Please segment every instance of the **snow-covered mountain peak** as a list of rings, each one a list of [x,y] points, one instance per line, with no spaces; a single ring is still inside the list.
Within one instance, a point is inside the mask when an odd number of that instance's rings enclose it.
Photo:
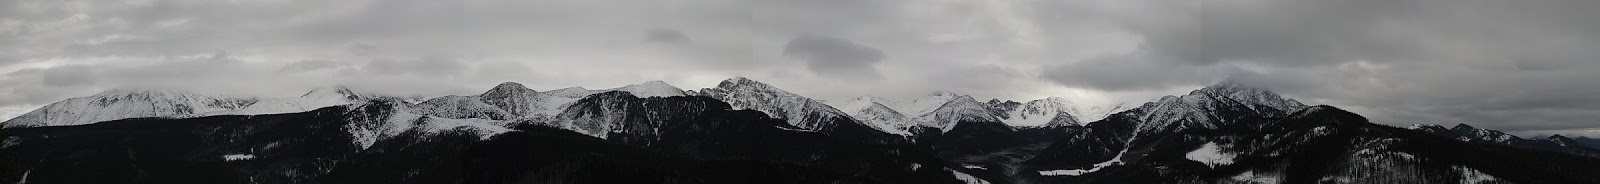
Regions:
[[[1293,112],[1307,106],[1297,100],[1285,98],[1278,94],[1268,90],[1250,87],[1233,81],[1224,81],[1192,92],[1188,96],[1206,95],[1216,97],[1225,97],[1229,99],[1254,106],[1267,106],[1283,112]]]
[[[763,90],[782,90],[767,84],[753,80],[743,77],[736,77],[728,79],[722,81],[718,84],[717,88],[728,89],[740,89]]]
[[[1417,123],[1409,126],[1406,128],[1409,129],[1413,130],[1430,129],[1434,128],[1441,129],[1447,129],[1442,126],[1433,124],[1425,124]]]
[[[869,125],[889,133],[903,135],[910,135],[909,129],[911,124],[903,114],[882,103],[887,103],[887,100],[874,96],[867,95],[853,98],[841,101],[833,101],[830,105],[842,111],[865,124]]]
[[[1216,117],[1242,116],[1275,117],[1285,117],[1308,106],[1292,99],[1284,98],[1271,91],[1247,87],[1243,85],[1229,81],[1225,82],[1195,90],[1186,95],[1178,96],[1166,96],[1157,101],[1146,103],[1138,107],[1135,114],[1129,114],[1139,122],[1137,126],[1138,132],[1164,132],[1195,128],[1206,129],[1211,129],[1224,125],[1236,123],[1239,119],[1220,119]]]
[[[344,86],[326,86],[322,87],[316,88],[300,96],[302,97],[307,98],[334,99],[356,100],[363,99],[362,95]]]
[[[1546,137],[1545,140],[1564,140],[1571,139],[1571,138],[1558,134],[1553,134],[1553,135]]]
[[[537,91],[530,89],[519,83],[513,82],[506,82],[499,84],[487,91],[479,96],[503,96],[517,94],[530,94],[537,93]]]
[[[683,90],[662,81],[650,81],[644,83],[628,85],[622,87],[610,89],[610,90],[625,91],[642,98],[653,97],[687,96]]]
[[[314,110],[319,108],[357,103],[373,98],[366,95],[343,86],[327,86],[316,88],[298,97],[270,98],[262,99],[245,107],[234,109],[193,114],[192,116],[233,115],[248,115],[271,114],[302,112]]]
[[[1500,143],[1509,143],[1513,141],[1523,140],[1522,138],[1499,131],[1487,129],[1479,129],[1463,123],[1452,128],[1449,130],[1467,138],[1474,139],[1483,140]]]
[[[943,90],[939,90],[931,92],[927,95],[930,96],[952,96],[950,97],[959,96],[964,96],[962,95],[951,91]]]
[[[946,91],[935,91],[926,96],[904,103],[895,103],[885,104],[908,116],[916,117],[925,115],[958,98],[967,95],[962,95]],[[971,96],[965,97],[971,99]]]
[[[950,99],[924,114],[917,116],[918,123],[922,126],[937,128],[943,131],[950,131],[957,123],[964,122],[999,122],[1000,118],[984,103],[978,101],[970,96],[964,95],[958,95],[954,96],[948,96]]]
[[[825,130],[833,126],[836,121],[852,119],[846,113],[816,100],[788,92],[769,85],[742,77],[736,77],[722,81],[716,88],[705,88],[692,95],[709,97],[723,101],[736,109],[748,109],[762,112],[774,118],[783,119],[788,123],[799,128],[811,131]]]

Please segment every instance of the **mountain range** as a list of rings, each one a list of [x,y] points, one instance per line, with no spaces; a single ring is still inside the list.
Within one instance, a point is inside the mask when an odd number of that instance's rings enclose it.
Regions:
[[[895,100],[868,95],[842,100],[817,100],[742,76],[722,81],[716,87],[684,91],[659,80],[596,91],[580,87],[538,91],[507,81],[480,94],[444,96],[418,101],[365,93],[342,87],[318,88],[296,97],[246,98],[152,89],[118,89],[56,102],[0,124],[0,182],[23,183],[829,183],[1598,183],[1600,178],[1586,173],[1600,170],[1600,154],[1593,139],[1559,136],[1527,140],[1501,132],[1467,126],[1414,125],[1405,129],[1374,124],[1359,115],[1330,106],[1307,105],[1266,90],[1225,82],[1135,106],[1086,104],[1056,97],[1021,102],[997,99],[982,101],[955,92],[937,91],[918,98]]]

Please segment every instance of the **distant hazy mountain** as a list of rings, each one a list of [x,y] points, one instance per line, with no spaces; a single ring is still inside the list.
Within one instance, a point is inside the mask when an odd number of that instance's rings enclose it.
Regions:
[[[1436,135],[1455,140],[1472,143],[1477,143],[1498,144],[1527,149],[1559,152],[1596,157],[1600,157],[1600,150],[1591,147],[1580,141],[1560,135],[1553,135],[1545,138],[1533,139],[1525,139],[1499,131],[1487,129],[1479,129],[1466,124],[1459,124],[1452,128],[1447,129],[1440,125],[1416,124],[1406,128]]]

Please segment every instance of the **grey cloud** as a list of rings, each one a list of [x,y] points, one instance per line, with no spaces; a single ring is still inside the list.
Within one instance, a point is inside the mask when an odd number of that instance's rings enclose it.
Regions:
[[[653,29],[646,32],[645,40],[648,42],[658,43],[679,44],[688,43],[693,42],[687,35],[680,31],[673,29],[659,28],[657,29]]]
[[[301,61],[293,62],[285,65],[278,71],[288,73],[295,73],[338,69],[346,66],[339,62],[327,60],[303,60]]]
[[[1600,99],[1591,94],[1600,93],[1599,64],[1593,61],[1600,56],[1590,49],[1600,47],[1600,22],[1588,17],[1600,17],[1600,1],[1566,0],[1495,1],[1491,0],[1365,0],[1343,1],[1292,0],[1284,1],[1211,0],[1189,4],[1165,4],[1115,17],[1116,23],[1145,39],[1140,49],[1132,53],[1053,65],[1040,76],[1062,85],[1099,89],[1133,91],[1204,85],[1217,80],[1235,80],[1276,91],[1310,102],[1350,107],[1380,123],[1401,125],[1413,123],[1472,124],[1482,127],[1509,130],[1586,129],[1599,127],[1594,119],[1600,119]]]
[[[1334,1],[1298,0],[1278,1],[1209,0],[1199,5],[1176,10],[1188,14],[1168,20],[1131,24],[1131,28],[1145,34],[1150,41],[1146,45],[1153,51],[1175,57],[1180,61],[1201,65],[1229,61],[1240,61],[1276,65],[1306,65],[1335,64],[1360,60],[1387,62],[1419,62],[1467,59],[1500,59],[1496,58],[1473,58],[1482,55],[1493,57],[1530,57],[1543,50],[1577,46],[1556,40],[1573,40],[1579,42],[1595,42],[1593,33],[1600,29],[1600,23],[1578,17],[1594,17],[1600,15],[1577,7],[1600,7],[1600,2],[1578,0],[1534,0],[1512,3],[1488,0],[1406,0],[1394,1],[1372,0]]]
[[[1063,85],[1113,91],[1157,90],[1180,86],[1193,86],[1218,81],[1230,74],[1241,72],[1238,68],[1222,65],[1204,67],[1169,64],[1167,60],[1159,57],[1136,55],[1098,58],[1074,63],[1057,65],[1046,68],[1041,77]]]
[[[94,83],[94,77],[92,72],[88,66],[77,65],[75,66],[68,66],[56,67],[45,69],[42,73],[42,81],[45,85],[59,87],[67,87],[85,85]]]
[[[363,68],[369,71],[377,74],[396,75],[413,75],[443,77],[459,75],[467,70],[468,66],[460,61],[448,58],[436,57],[425,57],[427,58],[407,59],[382,59],[374,60],[366,64]]]
[[[852,42],[848,40],[832,37],[812,35],[802,35],[790,40],[784,47],[782,54],[806,61],[811,70],[824,75],[838,75],[844,77],[859,77],[880,78],[881,76],[873,65],[887,57],[881,50]]]

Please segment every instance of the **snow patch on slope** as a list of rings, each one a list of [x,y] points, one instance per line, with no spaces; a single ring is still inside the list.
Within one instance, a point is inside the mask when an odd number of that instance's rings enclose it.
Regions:
[[[1474,169],[1462,166],[1453,166],[1454,170],[1458,171],[1458,172],[1463,178],[1459,183],[1466,184],[1473,184],[1484,183],[1492,181],[1498,181],[1499,179],[1495,177]]]
[[[252,154],[231,154],[227,155],[224,155],[223,158],[226,161],[237,161],[250,160],[255,158],[256,157]]]
[[[1276,184],[1281,183],[1282,177],[1276,174],[1272,173],[1256,173],[1253,171],[1247,171],[1229,178],[1238,182],[1257,184]]]
[[[987,181],[962,172],[946,169],[948,170],[959,180],[960,180],[967,184],[987,184],[991,183]]]
[[[359,114],[348,119],[349,123],[345,125],[345,129],[353,138],[353,144],[357,145],[364,149],[369,148],[377,142],[410,131],[415,131],[428,134],[435,134],[451,130],[464,130],[479,136],[479,139],[487,139],[495,135],[513,131],[502,126],[499,121],[478,119],[457,119],[443,118],[412,113],[409,109],[402,104],[391,104],[400,102],[389,102],[389,104],[377,103],[367,103],[348,105],[357,111],[348,112]],[[379,107],[375,110],[368,107],[373,105],[386,105],[390,107]],[[361,110],[378,111],[387,113],[358,112]],[[367,117],[366,114],[382,114],[377,117]]]
[[[1213,142],[1209,142],[1196,149],[1185,154],[1185,158],[1206,164],[1206,165],[1214,168],[1220,166],[1232,164],[1234,159],[1235,155],[1230,153],[1224,153],[1219,145]]]

